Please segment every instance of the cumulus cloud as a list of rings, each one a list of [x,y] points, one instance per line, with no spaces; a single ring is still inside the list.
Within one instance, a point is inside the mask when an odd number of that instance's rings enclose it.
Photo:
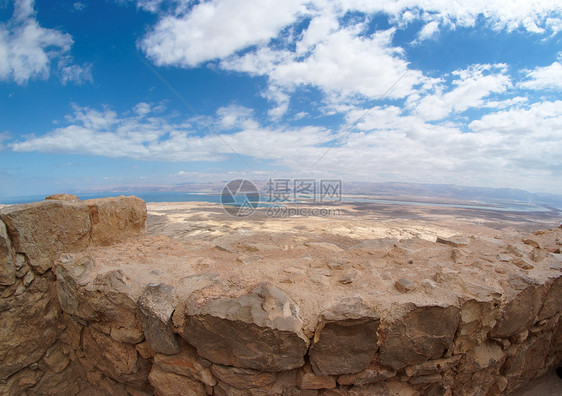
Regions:
[[[539,67],[527,73],[527,80],[520,83],[519,86],[523,88],[537,90],[562,90],[562,62],[557,61],[546,67]]]
[[[69,58],[68,54],[73,43],[73,39],[70,35],[54,29],[49,29],[41,27],[35,17],[34,4],[33,0],[16,0],[13,15],[8,22],[0,25],[0,80],[7,81],[13,81],[21,85],[26,83],[31,79],[46,79],[50,75],[53,59],[59,58],[60,74],[63,85],[71,81],[80,83],[91,79],[90,66],[69,65]]]
[[[506,74],[507,70],[505,65],[501,64],[499,65],[473,65],[466,69],[452,72],[453,79],[450,84],[453,88],[445,92],[447,88],[443,83],[435,87],[436,93],[434,94],[423,96],[419,101],[411,100],[409,106],[415,108],[416,114],[425,120],[439,120],[448,117],[452,112],[459,113],[471,108],[477,108],[491,105],[483,100],[492,93],[503,93],[511,86],[510,77]]]
[[[398,106],[379,106],[365,114],[365,108],[357,107],[349,111],[341,131],[312,126],[295,127],[263,125],[253,119],[252,111],[236,104],[219,109],[213,117],[215,125],[224,127],[219,136],[196,129],[197,124],[189,120],[174,121],[153,112],[151,104],[139,103],[129,113],[119,114],[109,109],[94,109],[75,106],[73,113],[66,118],[68,125],[52,130],[41,136],[27,136],[24,140],[7,144],[16,152],[36,151],[50,153],[69,153],[149,160],[182,162],[201,161],[222,161],[234,155],[232,148],[240,155],[267,161],[290,172],[345,178],[349,180],[396,180],[411,181],[430,180],[434,182],[502,186],[506,180],[523,188],[540,188],[548,179],[557,177],[562,169],[562,146],[551,143],[559,139],[559,132],[562,128],[562,101],[523,105],[484,116],[469,124],[467,132],[454,123],[432,124]],[[316,167],[312,166],[336,139],[341,139]],[[352,133],[341,134],[348,126],[353,129]]]
[[[162,17],[153,30],[144,37],[140,45],[147,55],[159,65],[176,65],[193,67],[210,60],[226,57],[237,51],[249,46],[267,42],[278,35],[281,28],[295,21],[303,7],[298,0],[288,0],[281,2],[273,0],[262,0],[258,2],[250,0],[214,0],[196,4],[188,14],[181,16],[169,15]]]
[[[554,34],[560,29],[562,5],[548,0],[500,0],[491,2],[459,0],[292,0],[281,2],[270,0],[255,2],[248,0],[211,0],[194,4],[186,1],[174,0],[173,11],[160,12],[159,22],[139,41],[140,48],[158,65],[173,65],[187,68],[200,66],[211,60],[222,69],[267,77],[269,84],[262,94],[272,103],[268,115],[273,119],[279,119],[289,110],[293,93],[302,87],[309,86],[323,90],[325,104],[333,107],[334,102],[355,97],[371,100],[382,95],[394,99],[415,95],[415,86],[427,84],[428,79],[404,58],[404,49],[392,44],[396,29],[403,29],[417,21],[422,23],[415,44],[433,37],[442,30],[476,26],[477,21],[483,21],[491,29],[508,31],[521,30],[536,34]],[[439,93],[420,104],[420,111],[432,101],[438,108],[431,117],[438,119],[460,108],[449,103],[464,88],[459,88],[443,98]],[[369,32],[369,24],[375,15],[386,15],[395,28]],[[137,7],[149,7],[155,13],[161,6],[160,1],[138,0]],[[469,88],[466,81],[464,87],[478,97],[477,87]],[[479,97],[470,99],[476,102],[486,96]]]
[[[39,151],[53,154],[67,153],[131,158],[141,160],[178,161],[216,161],[224,159],[233,154],[247,155],[259,158],[278,160],[295,153],[330,140],[328,131],[320,127],[284,128],[267,128],[250,119],[251,110],[235,105],[219,109],[215,117],[215,124],[233,132],[220,135],[209,133],[201,136],[195,128],[196,123],[186,121],[180,122],[172,122],[165,118],[153,114],[150,104],[140,103],[133,107],[132,115],[120,115],[108,108],[98,110],[86,107],[74,106],[74,112],[66,117],[67,126],[55,129],[41,136],[30,135],[23,140],[11,144],[11,148],[17,152]]]

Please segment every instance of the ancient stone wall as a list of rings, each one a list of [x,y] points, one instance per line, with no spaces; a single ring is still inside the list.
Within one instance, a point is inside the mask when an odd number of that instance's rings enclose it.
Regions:
[[[506,280],[500,289],[474,284],[443,271],[433,280],[424,281],[429,289],[438,283],[450,284],[450,292],[440,300],[391,304],[392,309],[380,312],[360,297],[353,294],[318,312],[313,331],[306,330],[298,302],[282,287],[264,282],[240,287],[210,274],[187,276],[181,290],[165,283],[141,283],[117,264],[131,259],[115,256],[115,266],[100,271],[91,249],[101,249],[145,233],[146,209],[142,201],[131,196],[81,202],[71,197],[57,197],[43,202],[6,207],[0,215],[0,394],[59,395],[262,395],[505,395],[562,361],[562,264],[560,260],[562,229],[537,232],[521,242],[529,251],[507,244],[509,252],[498,251],[499,261],[510,259],[517,268],[543,266],[542,275],[502,274]],[[453,246],[456,251],[469,242],[442,238],[438,243]],[[406,294],[408,284],[396,286]]]

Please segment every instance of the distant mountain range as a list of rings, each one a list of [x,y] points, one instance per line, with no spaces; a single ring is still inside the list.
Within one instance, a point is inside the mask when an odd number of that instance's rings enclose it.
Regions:
[[[389,182],[380,183],[360,182],[344,182],[342,189],[343,195],[367,196],[373,198],[420,202],[447,203],[468,202],[466,201],[493,203],[515,202],[519,203],[538,204],[562,209],[562,194],[534,193],[520,189],[506,188],[473,187],[445,184],[428,184]],[[220,193],[228,181],[201,183],[194,182],[169,185],[139,185],[115,186],[111,188],[90,189],[77,192],[117,192],[124,193],[169,191],[209,193]],[[252,181],[262,193],[267,191],[267,180]]]

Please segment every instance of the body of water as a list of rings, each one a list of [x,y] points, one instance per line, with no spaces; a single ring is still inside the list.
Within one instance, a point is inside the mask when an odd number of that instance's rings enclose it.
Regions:
[[[343,202],[348,203],[355,202],[406,205],[433,206],[498,211],[528,212],[547,211],[552,210],[539,204],[525,203],[521,202],[489,203],[479,202],[474,204],[454,204],[406,201],[396,200],[374,199],[343,196]],[[218,193],[203,193],[168,191],[160,191],[156,192],[136,192],[138,193],[124,192],[92,193],[81,193],[75,194],[82,200],[111,197],[123,195],[127,196],[134,195],[142,199],[147,202],[202,202],[221,203],[221,195]],[[34,195],[32,196],[25,196],[0,198],[0,204],[8,205],[13,204],[34,202],[44,200],[45,195]],[[262,206],[270,206],[271,203],[264,202]],[[275,204],[281,205],[284,203],[280,202]]]

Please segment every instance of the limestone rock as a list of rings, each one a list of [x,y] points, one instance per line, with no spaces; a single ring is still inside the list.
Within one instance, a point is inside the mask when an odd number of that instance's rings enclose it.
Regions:
[[[0,219],[0,285],[10,285],[14,284],[16,276],[16,271],[14,263],[15,258],[14,253],[12,246],[5,224]]]
[[[58,372],[54,371],[46,370],[37,383],[28,392],[29,395],[55,396],[62,395],[75,395],[79,393],[83,383],[80,371],[76,364],[67,364],[64,369]]]
[[[91,221],[91,238],[93,244],[105,246],[125,240],[146,233],[146,207],[145,203],[142,199],[132,196],[128,197],[120,196],[122,197],[95,199],[84,201],[88,208]]]
[[[334,376],[317,375],[312,371],[310,366],[307,364],[298,372],[297,379],[297,384],[300,389],[332,389],[336,387],[336,380]]]
[[[64,354],[60,345],[55,344],[50,348],[46,352],[41,359],[41,363],[45,365],[48,370],[58,373],[62,372],[66,368],[70,362],[70,359]]]
[[[444,371],[449,370],[457,365],[462,357],[462,355],[455,355],[449,358],[430,360],[414,366],[410,366],[406,367],[405,372],[409,377],[434,375],[440,373]]]
[[[409,292],[413,290],[417,287],[416,283],[404,278],[401,278],[395,282],[395,286],[397,290],[403,293],[405,293]]]
[[[501,317],[499,319],[497,324],[491,332],[491,337],[509,337],[521,332],[533,324],[536,317],[543,304],[545,289],[543,286],[534,284],[527,284],[527,287],[523,286],[523,290],[516,290],[512,297],[503,308]]]
[[[199,381],[207,385],[212,386],[216,385],[216,379],[214,378],[210,368],[199,359],[194,349],[190,345],[183,343],[180,352],[174,355],[155,354],[154,359],[154,364],[164,371],[191,378],[193,380]]]
[[[272,371],[288,370],[304,365],[304,356],[308,347],[308,339],[303,333],[301,320],[298,315],[298,308],[282,290],[267,284],[259,284],[251,292],[235,298],[223,297],[190,302],[187,306],[184,330],[182,335],[188,342],[196,347],[199,355],[215,363],[253,369]]]
[[[86,248],[90,241],[90,218],[87,205],[80,202],[69,202],[54,200],[49,200],[30,204],[14,205],[4,208],[0,216],[6,224],[15,249],[18,253],[25,253],[32,267],[36,269],[40,274],[50,269],[55,258],[62,252],[77,252]]]
[[[171,298],[172,287],[164,284],[148,284],[138,302],[141,323],[143,328],[144,334],[147,341],[155,352],[163,354],[174,354],[179,352],[180,350],[171,326],[171,318],[174,308],[172,297]]]
[[[361,386],[379,382],[383,381],[396,376],[396,372],[380,365],[376,363],[372,363],[369,367],[362,371],[358,373],[354,374],[348,374],[339,376],[337,380],[338,384],[343,385],[348,385]]]
[[[212,373],[217,377],[217,379],[227,384],[239,389],[247,389],[267,386],[275,382],[277,378],[277,373],[273,372],[267,372],[241,368],[218,365],[212,364],[211,369]]]
[[[138,310],[137,303],[132,300],[127,277],[121,270],[115,270],[97,275],[93,281],[89,281],[88,274],[94,266],[92,259],[88,257],[81,257],[58,263],[56,268],[58,299],[63,310],[82,319],[99,322],[106,325],[111,336],[117,341],[129,343],[140,343],[144,337],[143,329],[137,314]]]
[[[309,352],[310,361],[314,372],[319,375],[335,375],[356,373],[365,369],[374,358],[378,347],[377,331],[380,321],[380,317],[373,309],[369,307],[359,298],[345,298],[339,303],[321,315],[318,326],[315,333],[314,340]]]
[[[45,196],[45,200],[59,200],[73,202],[81,202],[81,201],[78,196],[71,194],[54,194],[46,197]]]
[[[0,334],[0,380],[5,379],[12,374],[25,367],[38,361],[55,341],[57,334],[57,326],[60,316],[60,308],[54,303],[49,282],[45,277],[38,277],[22,294],[10,296],[1,300],[5,308],[0,314],[1,329]]]
[[[461,236],[454,236],[449,238],[441,237],[437,237],[436,242],[439,243],[449,245],[454,247],[458,247],[467,246],[469,243],[469,239]]]
[[[37,370],[33,370],[26,368],[19,371],[13,375],[5,381],[0,382],[0,394],[5,395],[15,395],[24,394],[27,390],[35,385],[39,381],[43,374],[43,372]]]
[[[535,267],[534,266],[530,261],[523,257],[519,257],[521,258],[516,258],[512,260],[512,263],[518,267],[525,270],[533,269]]]
[[[292,395],[306,395],[307,390],[299,390],[296,386],[297,381],[296,374],[296,370],[289,370],[291,371],[278,372],[276,380],[272,383],[262,387],[244,388],[237,388],[224,382],[219,381],[217,385],[213,389],[215,396],[251,396]]]
[[[545,298],[544,303],[538,316],[539,320],[552,317],[558,313],[562,311],[562,276],[555,279],[551,285]]]
[[[496,321],[500,310],[500,294],[490,291],[489,293],[473,294],[475,297],[463,297],[460,299],[461,303],[461,312],[459,326],[455,336],[454,347],[454,352],[459,354],[464,353],[472,349],[486,340],[492,328],[496,325]]]
[[[508,380],[507,392],[509,393],[516,389],[537,375],[544,366],[547,354],[551,343],[552,333],[545,333],[535,337],[531,338],[522,344],[514,347],[510,352],[505,362],[504,369],[505,375]]]
[[[115,340],[111,337],[90,328],[90,326],[84,329],[83,334],[83,348],[87,359],[99,370],[105,375],[113,379],[118,382],[131,384],[142,385],[146,383],[147,378],[150,368],[147,362],[138,356],[136,349],[133,345],[123,343]]]
[[[411,303],[396,308],[397,311],[402,310],[402,314],[398,314],[393,321],[382,326],[382,343],[380,349],[380,359],[382,364],[398,370],[410,365],[418,364],[431,359],[438,359],[442,357],[446,350],[450,348],[460,320],[460,313],[458,308],[454,306],[418,306]]]
[[[156,364],[152,369],[148,377],[150,383],[154,388],[155,395],[160,396],[199,396],[206,395],[204,384],[184,376],[162,370]]]

